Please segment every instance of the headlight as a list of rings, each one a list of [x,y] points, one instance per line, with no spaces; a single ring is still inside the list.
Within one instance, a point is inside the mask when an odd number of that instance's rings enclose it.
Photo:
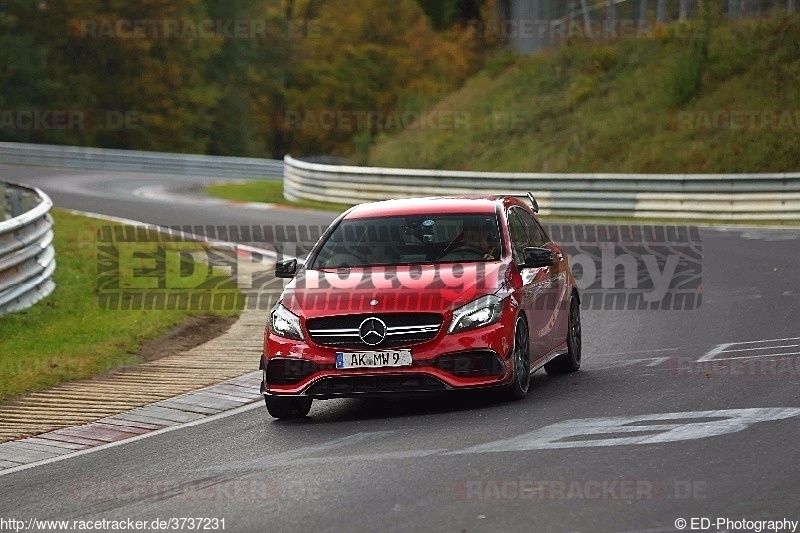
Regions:
[[[454,333],[477,328],[493,324],[499,321],[501,317],[502,305],[502,300],[496,296],[492,295],[488,295],[477,299],[457,309],[453,313],[453,318],[447,333]]]
[[[297,340],[303,340],[303,336],[299,317],[292,313],[282,304],[278,304],[270,313],[270,330],[276,335],[287,338]]]

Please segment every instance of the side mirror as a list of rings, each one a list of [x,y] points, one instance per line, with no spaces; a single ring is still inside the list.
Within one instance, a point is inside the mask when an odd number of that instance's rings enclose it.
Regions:
[[[524,263],[522,268],[535,268],[551,266],[555,264],[554,258],[551,250],[547,248],[535,247],[527,247],[523,249]]]
[[[275,265],[275,276],[279,278],[292,278],[296,275],[297,271],[297,259],[293,258],[277,262]]]

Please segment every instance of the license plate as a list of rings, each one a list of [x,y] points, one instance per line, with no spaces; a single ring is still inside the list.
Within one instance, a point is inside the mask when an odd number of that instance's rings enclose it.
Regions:
[[[355,352],[336,352],[336,369],[365,368],[395,367],[410,366],[412,363],[411,350],[406,349],[402,350],[367,351]]]

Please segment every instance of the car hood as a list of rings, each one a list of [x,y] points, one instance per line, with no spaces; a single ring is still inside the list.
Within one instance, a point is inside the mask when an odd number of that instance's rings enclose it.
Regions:
[[[284,305],[294,313],[308,318],[342,314],[397,312],[432,312],[443,313],[454,309],[478,297],[497,292],[504,284],[509,271],[505,262],[476,262],[468,263],[358,268],[343,270],[300,270],[295,278],[285,288],[282,300]]]

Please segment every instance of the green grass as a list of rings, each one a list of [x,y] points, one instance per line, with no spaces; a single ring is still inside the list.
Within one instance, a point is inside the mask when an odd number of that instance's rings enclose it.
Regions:
[[[290,201],[285,199],[283,195],[283,180],[264,180],[242,183],[238,182],[214,184],[206,187],[206,193],[214,197],[240,202],[258,202],[278,204],[301,208],[341,212],[356,204],[342,204],[314,201]]]
[[[193,314],[209,314],[234,317],[238,310],[201,312],[171,310],[117,310],[101,309],[98,303],[99,280],[97,271],[100,253],[94,239],[98,228],[110,225],[105,221],[73,215],[54,209],[55,230],[54,243],[57,265],[54,277],[56,288],[54,294],[25,310],[0,316],[0,400],[75,379],[86,378],[121,366],[139,363],[136,354],[142,341],[155,338]],[[196,243],[180,243],[181,250],[200,249]],[[114,281],[106,275],[102,283]],[[125,283],[124,276],[119,276],[122,287]]]
[[[468,124],[452,129],[436,128],[409,130],[380,137],[369,153],[368,164],[375,166],[488,171],[550,172],[700,173],[786,172],[800,169],[800,16],[777,15],[768,20],[713,24],[710,33],[689,26],[659,29],[655,38],[613,42],[576,42],[544,54],[511,58],[502,56],[462,87],[436,104],[431,111],[460,113],[468,117]],[[733,111],[789,111],[794,121],[779,128],[764,127],[733,129],[708,127],[702,123],[703,114]]]

